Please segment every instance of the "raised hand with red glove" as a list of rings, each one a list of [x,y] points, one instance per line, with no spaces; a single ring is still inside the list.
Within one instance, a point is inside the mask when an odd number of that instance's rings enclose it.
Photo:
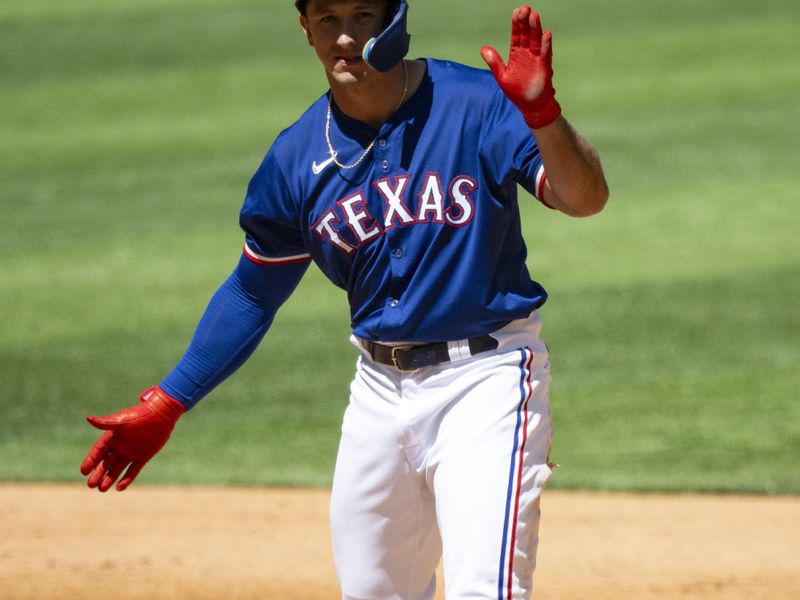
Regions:
[[[481,54],[507,97],[514,103],[521,112],[530,129],[539,129],[555,121],[561,114],[561,108],[555,97],[555,91],[553,87],[551,32],[542,30],[539,15],[527,5],[513,10],[511,44],[508,64],[504,63],[498,52],[490,46],[482,46]]]
[[[158,387],[153,387],[140,394],[140,403],[105,417],[88,416],[87,420],[92,426],[105,431],[89,452],[80,467],[81,473],[88,476],[88,486],[105,493],[127,468],[125,474],[116,486],[117,491],[123,491],[131,484],[144,466],[166,443],[177,421],[186,410],[182,403],[168,395]]]

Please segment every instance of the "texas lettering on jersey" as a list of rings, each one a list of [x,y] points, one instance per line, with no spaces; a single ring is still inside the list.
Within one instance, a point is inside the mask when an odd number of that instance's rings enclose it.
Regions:
[[[422,179],[420,189],[416,190],[416,202],[408,202],[413,193],[409,186],[412,176],[407,174],[379,179],[367,187],[336,201],[334,206],[325,211],[311,228],[321,238],[347,254],[377,238],[386,231],[396,227],[404,227],[426,223],[444,224],[454,227],[463,227],[473,219],[476,207],[470,195],[478,189],[477,181],[469,175],[457,175],[444,187],[440,173],[428,172]],[[368,212],[366,190],[379,196],[383,203],[382,215],[374,215]],[[345,228],[352,233],[344,237]]]

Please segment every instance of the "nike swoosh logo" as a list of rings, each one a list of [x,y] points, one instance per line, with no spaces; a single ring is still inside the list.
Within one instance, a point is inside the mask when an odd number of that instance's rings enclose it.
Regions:
[[[312,171],[314,175],[318,175],[329,165],[333,162],[335,155],[329,158],[321,163],[317,164],[316,160],[312,164]]]

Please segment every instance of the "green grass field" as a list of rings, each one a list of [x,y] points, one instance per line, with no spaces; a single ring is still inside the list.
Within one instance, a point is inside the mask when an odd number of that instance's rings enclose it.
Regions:
[[[794,0],[645,3],[542,0],[536,5],[554,34],[556,88],[566,115],[601,152],[613,196],[604,213],[581,221],[547,211],[529,198],[523,201],[530,270],[552,295],[542,312],[554,366],[555,461],[562,465],[552,485],[561,488],[800,493],[800,212],[797,207],[800,127],[799,4]],[[321,69],[300,35],[289,0],[74,0],[68,3],[0,1],[0,481],[79,481],[78,464],[97,435],[82,418],[131,404],[139,391],[160,380],[179,358],[211,293],[237,262],[242,241],[236,218],[248,179],[276,135],[326,88]],[[146,483],[323,485],[329,483],[355,352],[347,341],[349,320],[345,297],[312,268],[251,360],[182,421],[170,444],[139,478]],[[490,42],[506,53],[511,0],[412,1],[412,55],[444,57],[480,66],[479,46]]]

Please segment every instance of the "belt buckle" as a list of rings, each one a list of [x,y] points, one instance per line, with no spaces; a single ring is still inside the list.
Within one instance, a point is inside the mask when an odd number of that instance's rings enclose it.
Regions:
[[[391,354],[390,354],[393,365],[396,368],[402,370],[399,364],[398,356],[397,355],[397,351],[403,348],[402,346],[392,346],[391,349]]]
[[[392,346],[390,356],[393,366],[401,372],[409,372],[414,370],[417,368],[408,362],[412,357],[406,356],[404,361],[402,359],[401,352],[410,350],[416,347],[414,346],[415,345],[401,345],[397,346]]]

